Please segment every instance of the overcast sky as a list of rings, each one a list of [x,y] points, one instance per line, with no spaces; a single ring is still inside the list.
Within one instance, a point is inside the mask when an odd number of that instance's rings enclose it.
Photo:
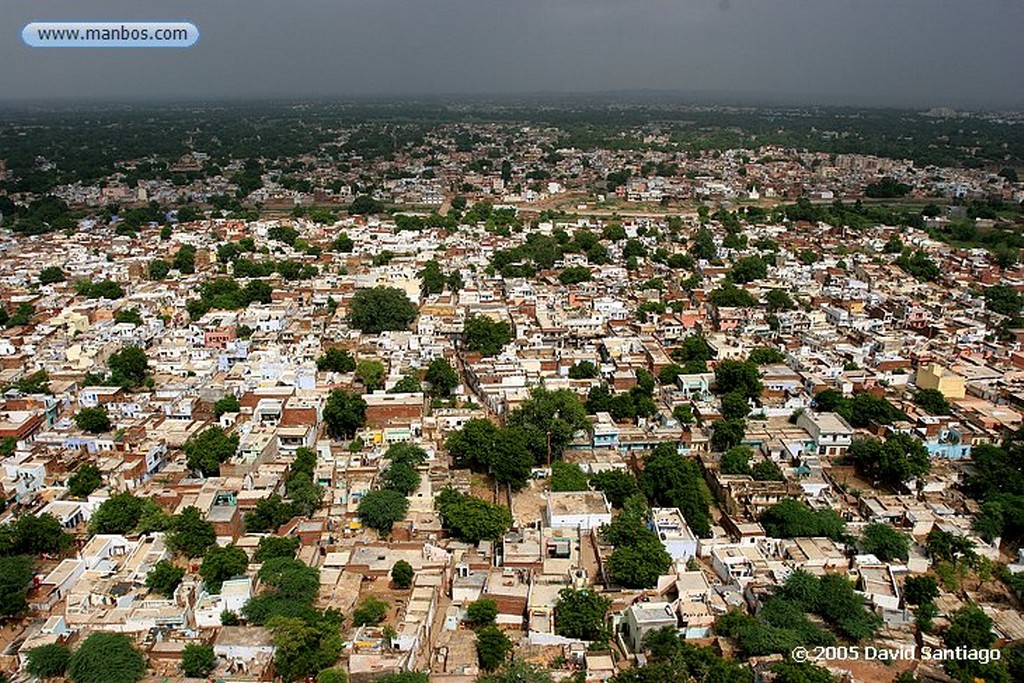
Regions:
[[[1024,0],[141,0],[0,0],[0,100],[83,98],[107,100],[299,97],[339,97],[372,94],[443,94],[660,90],[809,102],[907,106],[1024,107]],[[200,27],[200,43],[191,49],[85,50],[30,49],[21,42],[20,31],[29,20],[188,20]]]

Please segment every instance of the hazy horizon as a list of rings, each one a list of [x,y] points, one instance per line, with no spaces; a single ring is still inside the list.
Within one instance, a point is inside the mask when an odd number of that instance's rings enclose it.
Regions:
[[[110,103],[437,98],[659,95],[695,99],[694,104],[805,105],[905,108],[1018,109],[1024,107],[1024,43],[1018,35],[1024,23],[1024,3],[1007,0],[704,0],[676,4],[649,0],[521,0],[517,2],[442,0],[431,2],[312,0],[285,3],[278,0],[183,0],[142,5],[126,0],[57,0],[45,3],[3,3],[0,21],[11,29],[0,47],[0,103]],[[200,42],[190,49],[32,49],[20,42],[21,26],[39,20],[188,20],[200,27]]]

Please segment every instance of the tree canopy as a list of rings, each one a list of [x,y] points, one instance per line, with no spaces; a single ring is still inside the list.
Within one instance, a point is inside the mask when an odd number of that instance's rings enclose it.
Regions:
[[[205,477],[216,476],[219,472],[220,465],[234,456],[238,448],[239,442],[238,434],[227,434],[220,426],[211,426],[198,434],[191,436],[184,444],[182,448],[186,456],[186,462],[190,469],[201,474]]]
[[[559,598],[555,605],[555,630],[557,634],[570,638],[593,641],[605,640],[608,636],[604,618],[612,602],[598,593],[587,589],[578,590],[571,588],[564,588],[559,593]]]
[[[497,540],[512,526],[512,516],[508,509],[499,505],[493,505],[473,496],[460,493],[450,488],[445,488],[435,498],[435,505],[442,519],[443,525],[457,537],[469,543],[477,543],[482,540]]]
[[[883,442],[875,440],[864,440],[856,441],[849,447],[848,456],[864,474],[872,478],[898,490],[906,490],[908,482],[927,474],[930,470],[930,461],[927,449],[922,442],[905,433],[898,433],[890,436]]]
[[[465,319],[463,333],[463,344],[466,351],[477,352],[486,357],[497,355],[503,347],[512,340],[512,331],[508,322],[502,321],[496,321],[487,316],[474,314]]]
[[[759,520],[770,537],[783,538],[825,536],[834,540],[840,539],[844,533],[845,523],[838,513],[830,509],[814,510],[800,500],[789,498],[771,506],[763,512]]]
[[[134,646],[131,639],[123,634],[97,631],[90,634],[73,653],[68,661],[67,674],[74,683],[134,683],[144,676],[146,668],[145,658]]]
[[[533,455],[535,462],[541,464],[560,457],[577,432],[590,427],[585,407],[576,394],[567,389],[549,390],[542,387],[537,387],[531,391],[530,396],[517,408],[508,415],[506,422],[508,426],[519,428],[525,435],[528,448]]]
[[[357,510],[357,515],[362,523],[382,534],[390,534],[393,524],[403,519],[408,511],[409,501],[401,492],[390,489],[382,489],[364,494],[359,503]]]
[[[323,415],[329,434],[336,438],[353,438],[358,430],[364,426],[366,419],[366,411],[367,405],[364,399],[359,395],[339,389],[331,390],[323,410]]]
[[[231,544],[223,547],[215,545],[208,550],[204,556],[199,572],[210,593],[219,593],[224,581],[240,575],[244,572],[248,564],[248,557],[243,549]]]
[[[379,286],[358,290],[352,297],[349,307],[349,323],[355,328],[367,334],[377,334],[389,330],[406,330],[418,313],[417,306],[408,298],[402,289]]]

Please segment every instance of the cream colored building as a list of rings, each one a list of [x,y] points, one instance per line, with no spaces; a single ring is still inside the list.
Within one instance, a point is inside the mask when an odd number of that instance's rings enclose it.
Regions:
[[[915,382],[918,389],[935,389],[942,393],[946,399],[963,399],[965,395],[965,379],[937,362],[920,367],[917,371]]]

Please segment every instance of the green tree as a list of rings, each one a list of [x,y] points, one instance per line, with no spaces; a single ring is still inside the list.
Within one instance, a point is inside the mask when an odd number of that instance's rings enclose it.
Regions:
[[[223,415],[227,413],[237,413],[240,409],[240,404],[236,396],[232,394],[228,394],[223,397],[214,403],[213,410],[215,418],[219,419]]]
[[[507,660],[513,648],[511,641],[498,627],[492,624],[477,630],[476,635],[477,642],[476,646],[480,667],[486,671],[492,671],[498,667]]]
[[[603,492],[610,503],[616,508],[621,508],[625,500],[639,491],[636,478],[626,470],[612,469],[598,472],[591,476],[590,481],[594,488]]]
[[[935,415],[942,416],[951,414],[952,410],[944,395],[939,391],[935,389],[920,389],[914,396],[914,402],[931,415]]]
[[[435,495],[435,506],[439,512],[444,526],[460,539],[470,543],[477,543],[482,540],[497,540],[512,526],[511,512],[503,506],[490,504],[478,498],[460,493],[448,487]]]
[[[132,308],[120,309],[115,315],[114,320],[115,323],[127,323],[137,325],[143,325],[143,319],[137,309]]]
[[[414,576],[414,569],[406,560],[398,560],[393,566],[391,572],[391,577],[396,587],[403,590],[411,587]]]
[[[351,253],[355,247],[354,242],[345,232],[340,232],[332,243],[331,249],[336,252],[341,253]]]
[[[494,623],[498,613],[498,607],[496,601],[489,599],[481,599],[472,603],[467,607],[466,614],[466,619],[472,627],[477,628],[489,625]]]
[[[723,474],[730,475],[747,475],[751,474],[750,460],[753,456],[753,452],[749,447],[743,446],[735,446],[724,453],[720,461],[719,471]]]
[[[98,631],[90,634],[70,657],[67,669],[68,676],[75,683],[134,683],[144,676],[146,669],[146,661],[142,654],[136,650],[130,638],[123,634]]]
[[[455,388],[459,385],[459,377],[456,371],[445,358],[439,357],[431,361],[424,378],[426,382],[430,385],[430,396],[443,397],[450,395]]]
[[[234,545],[222,546],[213,546],[206,553],[201,564],[199,573],[203,579],[207,589],[211,593],[219,593],[224,581],[243,574],[248,564],[248,557],[243,550]]]
[[[367,405],[360,395],[338,389],[330,391],[323,412],[323,417],[330,435],[336,438],[353,438],[358,430],[364,426],[366,419],[366,411]]]
[[[749,256],[738,259],[734,264],[730,272],[730,276],[734,283],[743,284],[766,278],[767,276],[767,264],[758,256]]]
[[[264,536],[259,542],[253,558],[254,562],[261,563],[271,559],[280,557],[293,558],[300,544],[299,538],[278,536]]]
[[[145,583],[147,588],[151,591],[161,594],[168,598],[173,597],[175,591],[180,584],[183,578],[185,573],[184,569],[176,566],[169,560],[161,560],[155,564],[147,575]]]
[[[445,282],[445,277],[441,270],[440,265],[436,260],[429,260],[418,274],[421,279],[421,283],[422,292],[426,295],[440,293],[444,290]]]
[[[771,669],[776,683],[836,683],[836,679],[827,669],[805,662],[782,661],[772,665]]]
[[[244,518],[244,525],[247,532],[252,533],[277,532],[275,531],[298,514],[296,506],[286,501],[278,494],[273,494],[265,498],[258,500],[254,508],[247,513]]]
[[[380,361],[374,360],[364,360],[358,362],[355,372],[357,377],[362,384],[366,392],[370,393],[378,389],[383,388],[385,376],[385,367]]]
[[[691,404],[686,403],[678,405],[673,408],[673,417],[680,425],[688,425],[694,423],[694,417]]]
[[[835,540],[841,538],[844,532],[845,522],[837,513],[830,509],[815,510],[796,499],[789,498],[767,508],[762,514],[759,520],[769,536],[779,538],[826,536]]]
[[[562,461],[557,461],[552,464],[551,472],[550,487],[551,492],[580,491],[585,491],[589,490],[587,474],[575,463],[569,463]]]
[[[477,352],[486,357],[497,355],[503,347],[512,340],[512,331],[510,325],[504,321],[495,321],[485,315],[471,315],[464,321],[463,336],[463,345],[466,350],[472,352]]]
[[[152,280],[162,280],[166,278],[173,266],[168,261],[161,259],[155,259],[148,264],[148,277]]]
[[[715,451],[726,451],[740,444],[745,436],[745,424],[743,420],[723,420],[714,422],[712,426],[711,448]]]
[[[353,372],[356,368],[356,361],[348,351],[334,347],[330,347],[315,361],[318,371],[343,372]]]
[[[608,637],[605,619],[607,612],[611,605],[611,601],[597,593],[587,589],[578,590],[571,588],[564,588],[559,593],[559,598],[555,605],[555,630],[558,635],[581,640],[602,641]]]
[[[310,517],[319,509],[322,503],[324,493],[322,487],[312,481],[310,474],[303,472],[294,473],[286,480],[286,492],[295,513]]]
[[[110,356],[108,363],[111,373],[111,381],[116,385],[131,389],[141,386],[146,380],[148,369],[148,358],[143,350],[137,347],[126,347]]]
[[[375,199],[369,195],[358,195],[348,207],[348,212],[352,215],[366,215],[383,213],[385,209],[383,203]]]
[[[848,452],[849,457],[864,474],[887,485],[900,490],[906,490],[907,483],[930,472],[930,459],[924,444],[908,434],[898,432],[882,442],[874,440],[862,440],[853,442]]]
[[[313,603],[319,589],[319,571],[292,557],[274,557],[264,561],[259,571],[258,576],[262,584],[275,590],[275,594],[285,599],[307,604]]]
[[[751,475],[757,481],[785,481],[785,476],[779,465],[770,460],[760,460],[751,467]]]
[[[27,595],[34,575],[32,558],[27,556],[9,556],[0,558],[0,618],[6,618],[20,616],[27,610]]]
[[[112,424],[106,410],[102,407],[88,407],[82,409],[76,414],[75,419],[76,426],[83,431],[93,434],[98,434],[110,431]]]
[[[1024,305],[1024,298],[1012,285],[1000,284],[985,288],[981,294],[987,309],[996,313],[1012,317],[1019,316]]]
[[[765,299],[766,306],[770,312],[786,311],[795,308],[795,304],[789,293],[781,289],[772,289],[766,294]]]
[[[36,647],[27,652],[26,672],[38,678],[56,678],[64,676],[71,657],[71,652],[68,647],[58,644],[49,644]]]
[[[0,555],[23,555],[60,554],[70,546],[73,537],[65,532],[60,522],[51,514],[45,513],[40,515],[22,514],[13,521],[0,527]]]
[[[717,308],[730,307],[750,308],[757,305],[757,301],[750,292],[737,287],[731,283],[727,283],[722,286],[710,292],[708,296],[709,300]]]
[[[211,645],[191,644],[186,645],[182,653],[181,670],[185,676],[193,678],[206,678],[216,667],[217,658]]]
[[[640,489],[652,504],[661,507],[675,507],[679,508],[691,529],[698,537],[706,538],[710,535],[711,519],[709,510],[711,503],[711,496],[698,465],[694,460],[681,457],[673,443],[661,443],[644,458],[644,467],[639,478]]]
[[[619,545],[614,549],[607,562],[608,572],[615,582],[627,588],[651,588],[656,584],[658,577],[666,573],[671,566],[672,560],[658,539],[652,535],[640,534],[635,541],[627,545]]]
[[[782,363],[786,360],[783,353],[777,349],[765,347],[760,347],[752,350],[747,358],[748,362],[753,363],[757,366]]]
[[[757,365],[751,362],[743,362],[727,359],[720,362],[715,369],[715,375],[716,391],[720,394],[728,394],[732,392],[737,392],[748,398],[758,398],[763,388],[760,378]]]
[[[590,269],[584,266],[571,266],[563,269],[559,275],[559,281],[564,285],[571,285],[591,281],[592,275]]]
[[[73,497],[80,498],[86,497],[102,485],[102,474],[98,467],[92,464],[87,464],[80,466],[68,480],[68,488],[69,492]]]
[[[582,360],[570,367],[568,373],[569,379],[590,379],[598,377],[599,373],[597,366],[592,362],[588,360]]]
[[[189,468],[201,474],[205,477],[216,476],[219,472],[220,465],[230,459],[236,453],[239,442],[239,436],[235,434],[228,435],[220,426],[211,426],[198,434],[191,436],[184,444],[182,448],[186,456],[186,461]]]
[[[321,671],[317,674],[316,683],[348,683],[348,675],[343,669],[329,668]]]
[[[329,610],[319,617],[314,614],[305,618],[290,616],[274,616],[267,620],[266,625],[272,634],[275,647],[274,665],[278,675],[285,681],[289,682],[313,675],[335,664],[342,650],[343,642],[339,631],[341,624],[340,616]]]
[[[920,605],[934,601],[940,594],[938,583],[933,577],[927,576],[909,576],[904,580],[903,591],[904,600],[909,604],[914,605]]]
[[[213,525],[203,517],[199,509],[193,506],[189,506],[184,509],[180,515],[175,518],[167,535],[167,544],[172,551],[181,553],[191,558],[200,557],[204,555],[208,549],[216,543],[216,536]]]
[[[726,421],[741,421],[751,412],[751,408],[745,395],[740,391],[732,391],[721,397],[722,415]]]
[[[421,476],[414,466],[405,462],[391,462],[383,473],[381,483],[383,488],[393,490],[398,492],[405,496],[409,496],[419,487],[421,480]]]
[[[909,557],[910,539],[906,534],[900,533],[885,523],[873,523],[868,525],[863,529],[860,541],[861,549],[865,552],[874,555],[884,562],[896,560],[906,561]]]
[[[358,290],[352,298],[349,307],[349,323],[355,328],[367,334],[378,334],[387,330],[405,330],[416,317],[418,310],[401,289],[378,286],[377,287]]]
[[[57,266],[51,266],[41,270],[38,276],[38,283],[43,286],[65,281],[66,280],[66,276],[63,270]]]
[[[406,374],[388,390],[388,393],[394,394],[401,393],[417,393],[422,392],[423,388],[419,379],[415,374]]]
[[[506,424],[511,427],[516,427],[522,430],[527,440],[527,446],[537,463],[543,463],[559,458],[578,431],[589,429],[590,425],[585,408],[577,395],[568,389],[548,390],[542,387],[537,387],[531,391],[530,396],[517,408],[508,415]]]
[[[513,658],[498,671],[481,676],[477,679],[477,683],[552,683],[552,676],[548,670],[521,659]],[[417,680],[409,680],[397,681],[378,678],[375,683],[428,683],[425,679],[421,681]]]
[[[991,648],[996,638],[992,631],[992,619],[976,604],[968,604],[950,615],[949,626],[943,633],[943,644],[950,649],[963,648],[967,650],[979,650]],[[1008,678],[996,679],[990,678],[988,667],[980,662],[967,659],[952,659],[944,662],[944,667],[949,674],[962,681],[970,682],[978,679],[1004,681],[1009,682]]]
[[[357,515],[362,523],[382,534],[390,534],[393,524],[404,519],[408,510],[409,502],[406,497],[397,491],[388,489],[368,492],[361,498],[357,510]]]
[[[89,527],[90,532],[94,534],[127,534],[133,531],[140,522],[149,505],[155,507],[154,503],[146,499],[139,498],[128,492],[123,492],[112,496],[100,504],[91,517]]]
[[[373,596],[368,596],[363,599],[359,605],[353,612],[352,616],[354,625],[358,626],[369,625],[377,625],[384,621],[387,616],[389,609],[388,603]]]

